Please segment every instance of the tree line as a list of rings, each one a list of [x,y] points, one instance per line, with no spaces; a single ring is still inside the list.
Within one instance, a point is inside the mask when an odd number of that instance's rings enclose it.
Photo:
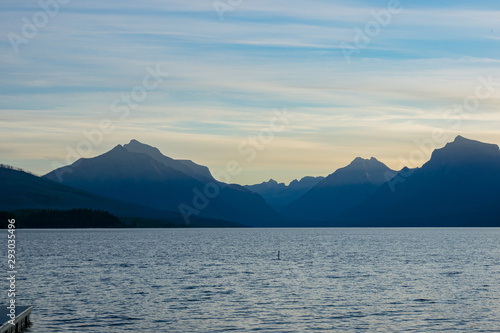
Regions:
[[[101,210],[89,209],[54,210],[46,209],[48,210],[25,210],[13,212],[0,212],[0,217],[3,228],[7,228],[9,219],[16,219],[16,228],[118,228],[131,227],[123,222],[117,217],[106,211]]]

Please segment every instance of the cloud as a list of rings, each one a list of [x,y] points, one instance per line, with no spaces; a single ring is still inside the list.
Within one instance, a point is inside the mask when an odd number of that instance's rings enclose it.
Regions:
[[[301,116],[261,156],[241,177],[242,182],[264,180],[282,164],[287,176],[326,173],[349,162],[357,152],[376,155],[394,165],[398,163],[398,155],[411,148],[413,138],[424,137],[434,128],[450,129],[442,120],[444,110],[474,93],[480,77],[491,76],[500,83],[498,51],[500,26],[498,4],[486,1],[472,7],[462,0],[452,6],[426,1],[412,3],[401,1],[403,10],[347,63],[340,46],[342,42],[353,43],[357,28],[362,29],[374,19],[372,13],[387,9],[387,1],[243,1],[220,20],[211,1],[194,2],[175,0],[122,1],[119,5],[97,1],[69,2],[26,44],[21,45],[19,54],[14,53],[7,37],[9,33],[22,34],[23,18],[30,19],[41,10],[38,4],[6,0],[0,15],[0,70],[3,74],[0,78],[0,148],[4,159],[37,172],[49,171],[51,158],[65,159],[65,145],[74,145],[84,138],[82,130],[94,128],[104,117],[111,118],[117,128],[92,153],[97,154],[135,137],[167,149],[175,157],[191,158],[215,168],[234,156],[237,144],[266,124],[274,108],[285,108]],[[123,120],[111,112],[111,103],[142,83],[148,67],[159,65],[171,75]],[[486,139],[497,140],[499,90],[463,122],[461,131]]]

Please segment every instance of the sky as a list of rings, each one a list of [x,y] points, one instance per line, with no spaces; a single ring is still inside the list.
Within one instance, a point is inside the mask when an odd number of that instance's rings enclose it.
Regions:
[[[96,156],[133,139],[159,148],[164,154],[173,158],[188,159],[209,167],[213,174],[223,173],[229,163],[236,161],[242,169],[229,180],[234,183],[251,184],[273,179],[286,183],[305,176],[325,176],[350,163],[355,157],[376,158],[394,169],[423,165],[434,148],[442,147],[457,135],[500,145],[500,2],[491,0],[480,1],[376,0],[369,1],[283,0],[150,0],[138,1],[54,0],[24,1],[2,0],[0,10],[0,163],[14,165],[41,175],[77,159]]]

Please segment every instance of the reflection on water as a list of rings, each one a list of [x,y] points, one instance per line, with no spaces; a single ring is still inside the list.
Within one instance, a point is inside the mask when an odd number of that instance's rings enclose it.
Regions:
[[[179,229],[133,230],[18,230],[18,303],[34,304],[31,332],[205,332],[246,331],[281,332],[362,330],[377,331],[449,331],[498,330],[500,322],[500,229]],[[6,245],[0,253],[6,258]]]

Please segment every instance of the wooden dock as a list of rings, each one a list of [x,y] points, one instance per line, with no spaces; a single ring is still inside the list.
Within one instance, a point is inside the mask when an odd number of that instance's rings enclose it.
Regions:
[[[29,325],[30,321],[30,315],[32,310],[32,306],[16,306],[16,316],[14,321],[14,325],[11,324],[8,315],[10,311],[5,304],[0,309],[0,314],[1,322],[5,322],[0,328],[0,333],[20,333]]]

